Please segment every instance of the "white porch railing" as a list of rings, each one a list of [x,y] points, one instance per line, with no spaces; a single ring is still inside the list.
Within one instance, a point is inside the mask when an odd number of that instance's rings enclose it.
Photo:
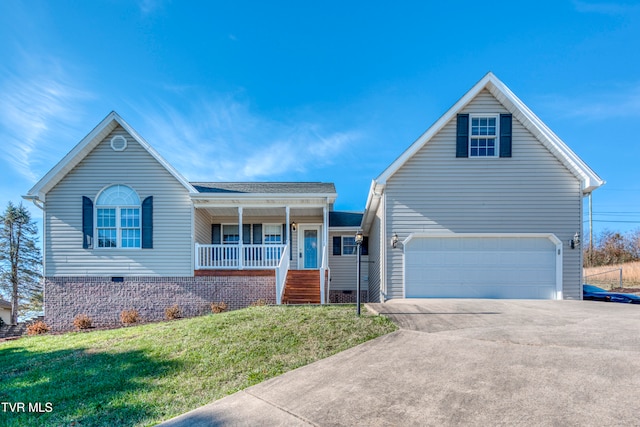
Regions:
[[[287,274],[289,270],[290,266],[290,261],[288,252],[288,248],[285,246],[280,262],[276,268],[275,272],[276,278],[276,300],[277,304],[282,304],[282,297],[284,292]]]
[[[320,298],[321,304],[325,304],[327,302],[325,294],[325,279],[326,281],[325,273],[328,269],[327,260],[327,248],[325,243],[322,249],[322,258],[320,272]]]
[[[196,243],[195,270],[208,269],[269,268],[278,268],[286,248],[286,245],[277,245],[273,244],[261,245],[233,245],[229,244],[225,245],[219,244],[215,245],[207,244],[200,244]],[[242,259],[240,259],[240,253],[242,253]]]

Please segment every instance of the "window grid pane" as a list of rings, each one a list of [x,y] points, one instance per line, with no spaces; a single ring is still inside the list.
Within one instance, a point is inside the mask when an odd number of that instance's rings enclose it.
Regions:
[[[98,247],[103,248],[113,248],[117,247],[117,229],[113,228],[114,229],[98,229]]]
[[[122,229],[121,234],[121,244],[123,248],[138,248],[141,246],[140,229]]]
[[[116,227],[116,209],[98,209],[97,214],[97,227],[100,228]]]
[[[342,251],[343,255],[356,255],[357,253],[357,246],[355,242],[355,237],[346,236],[342,236]]]
[[[120,225],[124,228],[136,228],[140,227],[140,214],[139,209],[135,208],[122,208],[120,212],[121,212]]]

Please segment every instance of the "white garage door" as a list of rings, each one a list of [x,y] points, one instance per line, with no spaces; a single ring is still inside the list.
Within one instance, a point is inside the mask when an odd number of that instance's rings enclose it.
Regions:
[[[515,299],[557,299],[557,274],[556,263],[561,263],[559,242],[555,236],[537,236],[507,235],[478,237],[474,235],[455,234],[445,237],[411,236],[405,243],[405,298],[492,298]]]

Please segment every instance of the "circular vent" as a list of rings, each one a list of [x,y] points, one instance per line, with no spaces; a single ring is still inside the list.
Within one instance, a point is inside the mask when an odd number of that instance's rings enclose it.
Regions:
[[[115,151],[121,151],[125,150],[127,146],[127,142],[125,138],[121,135],[117,135],[112,138],[110,144],[111,144],[111,148]]]

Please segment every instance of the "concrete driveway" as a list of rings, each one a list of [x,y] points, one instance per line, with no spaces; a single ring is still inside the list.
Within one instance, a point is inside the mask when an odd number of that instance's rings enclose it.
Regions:
[[[402,328],[398,331],[239,392],[167,422],[165,426],[255,425],[379,426],[504,425],[556,425],[569,426],[640,425],[640,306],[581,301],[445,300],[400,300],[379,304],[367,304],[368,308],[390,317]]]

